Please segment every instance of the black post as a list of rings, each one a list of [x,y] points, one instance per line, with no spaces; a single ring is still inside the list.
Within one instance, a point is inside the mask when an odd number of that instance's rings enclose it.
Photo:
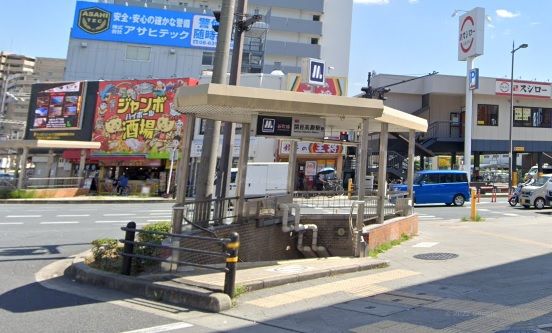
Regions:
[[[132,255],[133,253],[134,244],[129,242],[134,242],[135,238],[135,234],[136,224],[135,222],[129,222],[125,228],[132,230],[126,230],[125,237],[125,242],[123,250],[123,259],[121,273],[125,275],[130,275],[131,269],[132,257],[127,256],[124,254],[128,254]]]
[[[225,244],[226,253],[228,255],[226,259],[226,268],[224,288],[224,292],[232,298],[234,296],[235,286],[236,265],[238,261],[239,238],[239,234],[236,232],[231,233],[229,238],[230,242]]]

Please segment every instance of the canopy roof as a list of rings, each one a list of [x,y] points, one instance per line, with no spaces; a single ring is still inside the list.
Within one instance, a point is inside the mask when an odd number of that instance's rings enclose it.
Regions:
[[[370,125],[374,132],[379,130],[379,123],[388,123],[390,132],[404,132],[410,129],[424,133],[427,129],[427,120],[388,107],[384,107],[383,102],[379,100],[286,91],[238,86],[234,86],[210,83],[192,87],[182,87],[178,89],[175,108],[181,113],[195,114],[201,118],[240,123],[252,123],[259,114],[271,114],[283,116],[309,116],[326,118],[326,127],[338,130],[346,130],[358,128],[363,118],[371,118]]]

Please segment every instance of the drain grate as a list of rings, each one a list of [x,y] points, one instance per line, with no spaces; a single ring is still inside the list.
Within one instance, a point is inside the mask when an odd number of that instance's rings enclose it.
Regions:
[[[427,260],[447,260],[455,258],[459,257],[458,256],[458,254],[450,253],[424,253],[422,254],[414,255],[414,258],[418,259]]]

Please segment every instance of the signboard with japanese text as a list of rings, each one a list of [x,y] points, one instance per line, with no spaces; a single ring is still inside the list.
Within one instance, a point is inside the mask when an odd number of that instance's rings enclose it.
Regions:
[[[256,134],[263,136],[291,136],[292,130],[292,117],[287,117],[267,115],[259,115],[257,118]]]
[[[215,49],[217,33],[211,28],[215,17],[207,15],[135,6],[124,6],[109,4],[101,2],[96,3],[90,2],[78,1],[76,7],[74,21],[70,37],[75,38],[151,45],[159,45],[188,48],[202,48]]]
[[[94,152],[93,156],[141,156],[152,159],[170,159],[171,149],[182,138],[185,121],[185,116],[172,108],[173,102],[177,89],[182,86],[197,85],[197,80],[180,78],[170,79],[134,80],[124,81],[101,81],[99,85],[92,140],[101,143],[100,149]]]
[[[552,87],[550,83],[540,82],[522,81],[518,81],[514,80],[513,84],[514,88],[513,90],[514,96],[520,96],[538,98],[552,98],[551,91]],[[510,91],[510,80],[506,79],[496,79],[496,87],[495,91],[496,95],[502,95],[509,96],[511,92]]]
[[[323,139],[325,134],[325,119],[321,118],[311,117],[293,117],[292,124],[293,124],[291,134],[292,137],[305,138],[314,138]]]
[[[458,50],[458,61],[464,61],[469,57],[475,57],[483,54],[484,44],[485,8],[477,7],[459,17],[459,27]]]
[[[60,82],[58,83],[40,83],[32,85],[25,138],[29,140],[33,139],[54,140],[76,140],[89,141],[91,137],[94,107],[95,107],[95,96],[97,89],[97,82]]]
[[[341,154],[343,151],[343,146],[339,144],[321,143],[297,142],[297,155],[320,154]],[[291,147],[291,142],[284,140],[279,141],[279,155],[288,155],[290,151]]]
[[[288,74],[288,90],[291,91],[331,95],[338,96],[342,96],[346,95],[347,87],[347,79],[343,77],[330,77],[326,76],[324,85],[310,85],[306,83],[302,83],[300,74]]]

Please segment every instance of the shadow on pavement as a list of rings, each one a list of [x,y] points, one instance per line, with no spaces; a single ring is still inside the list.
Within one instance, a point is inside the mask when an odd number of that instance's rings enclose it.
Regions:
[[[298,297],[297,301],[286,301],[288,306],[257,306],[261,313],[282,313],[277,318],[264,321],[258,318],[258,329],[264,324],[286,330],[305,332],[421,332],[437,332],[441,330],[448,332],[487,332],[505,330],[536,332],[537,326],[552,323],[552,253],[526,259],[408,287],[375,294],[369,297],[355,297],[352,293],[348,295],[349,301],[332,303],[332,298],[343,299],[343,291],[335,291],[334,295],[326,293],[324,304],[317,308],[291,314],[289,309],[307,306],[316,306],[313,301],[307,304],[308,296]],[[372,286],[385,287],[385,283],[371,283]],[[369,274],[366,278],[366,284],[370,284]],[[231,330],[227,332],[243,332],[240,330]],[[248,306],[247,301],[241,306]]]
[[[71,294],[49,289],[42,286],[36,282],[7,291],[0,296],[0,308],[7,311],[15,313],[22,313],[52,309],[70,307],[95,303],[99,303],[99,301]],[[62,277],[52,279],[53,281],[63,279]]]

